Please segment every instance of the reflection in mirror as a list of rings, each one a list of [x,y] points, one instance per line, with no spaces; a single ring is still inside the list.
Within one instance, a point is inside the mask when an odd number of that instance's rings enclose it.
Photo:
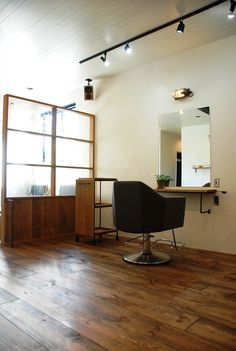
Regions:
[[[160,174],[170,175],[173,179],[169,186],[210,186],[210,107],[203,107],[190,110],[181,111],[174,113],[160,115],[159,123],[160,147],[160,151],[159,158],[160,162],[159,166]]]

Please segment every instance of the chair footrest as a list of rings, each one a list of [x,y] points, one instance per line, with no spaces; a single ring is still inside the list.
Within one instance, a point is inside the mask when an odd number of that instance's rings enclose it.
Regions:
[[[140,238],[141,237],[143,237],[143,234],[136,236],[133,238],[126,240],[124,243],[128,245],[135,246],[139,246],[143,244],[143,241],[140,241],[140,243],[135,243],[131,242],[133,241]]]
[[[154,243],[163,242],[169,243],[171,247],[175,247],[174,242],[174,240],[163,238],[160,238],[156,239]],[[184,247],[185,245],[185,243],[180,241],[176,241],[176,246],[180,248]]]

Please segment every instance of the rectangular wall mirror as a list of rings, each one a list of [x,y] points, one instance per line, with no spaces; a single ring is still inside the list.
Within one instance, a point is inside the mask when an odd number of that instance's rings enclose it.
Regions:
[[[169,186],[210,186],[210,108],[209,106],[186,110],[180,110],[179,112],[160,115],[159,122],[159,163],[160,174],[170,175],[173,179]]]

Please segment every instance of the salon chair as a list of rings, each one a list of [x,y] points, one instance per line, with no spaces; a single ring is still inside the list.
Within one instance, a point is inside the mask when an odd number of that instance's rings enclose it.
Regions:
[[[154,265],[164,263],[170,261],[170,256],[163,252],[155,252],[151,250],[151,243],[150,238],[152,237],[151,233],[160,232],[168,230],[172,230],[173,238],[176,248],[176,243],[174,229],[183,226],[185,211],[185,197],[172,197],[161,195],[145,184],[139,181],[116,181],[113,186],[113,194],[112,203],[114,224],[118,230],[129,233],[136,234],[142,234],[143,241],[142,252],[130,253],[123,256],[123,259],[128,262],[138,264],[145,264]]]
[[[208,182],[204,184],[203,187],[210,187],[212,185],[210,184],[212,183]]]

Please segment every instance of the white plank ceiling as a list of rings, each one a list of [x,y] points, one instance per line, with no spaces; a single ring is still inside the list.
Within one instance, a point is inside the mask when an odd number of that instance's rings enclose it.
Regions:
[[[176,34],[176,24],[132,43],[133,53],[126,56],[122,47],[109,53],[110,67],[104,67],[99,57],[83,64],[79,64],[79,61],[137,35],[213,2],[208,0],[0,0],[0,93],[22,93],[28,86],[40,91],[52,90],[61,92],[83,86],[85,78],[97,79],[118,73],[145,63],[163,58],[231,35],[236,34],[236,19],[230,20],[226,17],[229,10],[229,1],[184,21],[186,26],[183,36]]]

